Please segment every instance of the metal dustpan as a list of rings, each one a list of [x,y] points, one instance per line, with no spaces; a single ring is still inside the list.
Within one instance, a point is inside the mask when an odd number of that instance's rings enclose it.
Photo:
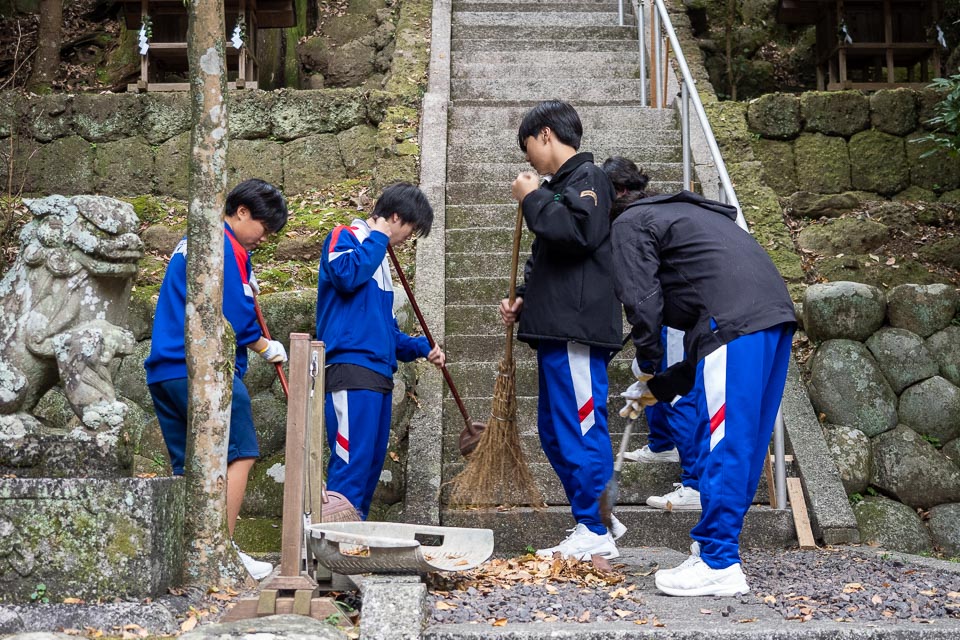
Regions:
[[[471,569],[479,565],[491,556],[494,546],[493,531],[488,529],[461,528],[385,522],[336,522],[310,525],[308,532],[308,543],[315,558],[333,572],[348,575],[364,573],[410,574],[437,571],[459,571]]]

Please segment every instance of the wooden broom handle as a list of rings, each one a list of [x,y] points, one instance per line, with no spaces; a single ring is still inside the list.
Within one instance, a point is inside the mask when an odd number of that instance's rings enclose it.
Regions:
[[[392,247],[388,244],[387,248],[389,256],[404,290],[432,350],[436,343],[430,332],[412,291]],[[450,374],[445,364],[440,367],[442,374],[461,413],[466,424],[470,426],[471,422],[466,408],[461,398]]]
[[[522,230],[523,219],[522,210],[522,204],[518,203],[512,251],[512,262],[509,289],[509,304],[511,309],[516,299],[516,281],[518,273],[519,259],[519,253]],[[506,330],[505,361],[509,363],[512,359],[513,333],[513,324],[511,323]]]
[[[256,296],[254,296],[254,306],[260,328],[264,338],[268,340],[272,339],[266,325],[265,320]],[[289,399],[289,388],[287,380],[281,364],[279,363],[275,363],[277,373],[281,386],[286,398]]]

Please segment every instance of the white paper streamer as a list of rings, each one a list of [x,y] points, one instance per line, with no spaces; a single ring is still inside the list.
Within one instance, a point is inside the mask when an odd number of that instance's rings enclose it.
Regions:
[[[232,34],[231,42],[235,49],[239,49],[244,45],[241,35],[241,25],[237,24]]]
[[[142,25],[138,35],[139,55],[146,55],[148,51],[149,45],[147,35],[146,26]]]

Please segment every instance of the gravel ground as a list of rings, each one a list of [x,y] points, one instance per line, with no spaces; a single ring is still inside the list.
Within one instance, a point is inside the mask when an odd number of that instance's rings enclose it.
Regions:
[[[954,571],[888,555],[876,556],[869,548],[848,548],[776,551],[750,550],[743,553],[743,566],[753,593],[739,598],[689,598],[689,617],[713,613],[728,614],[731,620],[746,610],[770,610],[770,616],[798,622],[817,620],[859,623],[927,622],[937,620],[960,620],[960,564]],[[624,554],[628,563],[616,565],[613,574],[597,573],[588,563],[576,563],[560,573],[548,571],[549,562],[536,563],[528,557],[492,561],[473,571],[453,576],[434,576],[429,583],[430,624],[483,623],[498,625],[546,622],[628,622],[660,626],[657,616],[676,619],[678,600],[659,593],[653,583],[658,560],[665,567],[673,567],[684,556],[668,551],[666,559],[639,550]]]

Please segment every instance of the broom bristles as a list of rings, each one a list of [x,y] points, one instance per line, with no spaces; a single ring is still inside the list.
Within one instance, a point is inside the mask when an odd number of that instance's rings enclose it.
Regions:
[[[320,519],[322,523],[351,522],[360,521],[361,519],[358,512],[345,496],[337,492],[329,491],[325,491],[325,499],[322,499]]]
[[[511,358],[509,362],[501,360],[494,389],[491,415],[474,452],[468,457],[465,467],[451,482],[450,504],[455,507],[491,507],[503,505],[516,506],[542,506],[543,499],[529,469],[523,453],[516,425],[515,367]]]

